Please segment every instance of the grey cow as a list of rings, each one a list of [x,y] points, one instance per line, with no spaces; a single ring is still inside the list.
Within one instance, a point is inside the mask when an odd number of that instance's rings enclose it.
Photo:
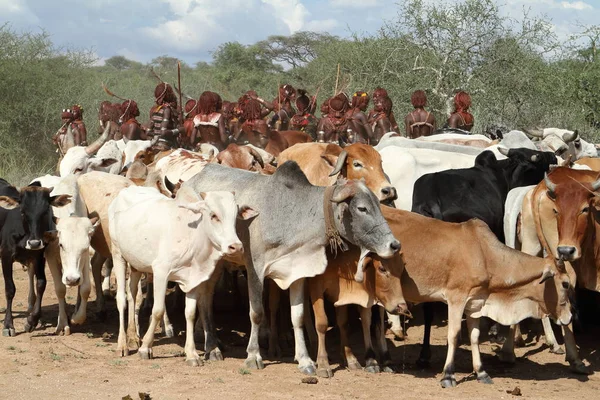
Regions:
[[[199,192],[222,190],[234,190],[236,201],[248,205],[260,214],[249,223],[238,221],[237,231],[245,249],[244,260],[248,273],[248,285],[250,305],[251,332],[247,349],[248,356],[245,363],[248,368],[264,368],[258,341],[259,327],[264,313],[262,299],[264,278],[270,277],[283,289],[290,289],[291,314],[295,340],[295,358],[302,373],[315,374],[315,365],[307,351],[303,331],[304,279],[324,273],[327,265],[326,248],[329,243],[336,243],[344,249],[343,239],[361,248],[361,265],[368,252],[372,252],[384,258],[389,258],[400,249],[400,242],[396,240],[381,213],[377,197],[360,181],[340,181],[330,188],[313,186],[295,162],[289,161],[279,167],[273,176],[265,176],[213,164],[207,165],[202,171],[183,184]],[[362,268],[358,268],[356,280],[362,281]]]

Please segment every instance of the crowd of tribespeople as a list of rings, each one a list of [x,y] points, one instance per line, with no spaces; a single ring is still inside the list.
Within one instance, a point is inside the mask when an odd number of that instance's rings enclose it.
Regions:
[[[401,134],[392,109],[392,102],[386,90],[380,87],[374,90],[372,96],[361,90],[350,95],[340,93],[324,101],[320,108],[321,118],[316,117],[316,96],[310,97],[304,89],[297,90],[288,84],[279,86],[279,95],[271,102],[261,99],[254,90],[248,91],[235,102],[223,101],[217,92],[204,91],[198,100],[190,99],[180,109],[175,90],[167,83],[162,82],[156,86],[154,93],[155,103],[150,110],[150,122],[143,124],[136,119],[141,114],[135,100],[126,100],[121,103],[102,102],[99,111],[100,126],[103,130],[110,123],[110,139],[141,140],[152,140],[156,149],[163,150],[180,147],[194,149],[201,143],[209,143],[222,150],[230,143],[247,144],[251,136],[259,138],[258,142],[268,140],[271,131],[303,131],[316,142],[334,143],[343,146],[357,142],[375,145],[385,133],[394,131]],[[405,136],[411,138],[430,135],[437,129],[434,115],[424,109],[428,101],[424,91],[418,90],[411,95],[411,102],[415,109],[405,117]],[[64,109],[61,114],[63,125],[53,137],[54,142],[62,153],[67,139],[73,141],[75,145],[87,145],[86,128],[83,122],[83,108],[78,104],[69,109]],[[468,111],[472,101],[466,92],[462,91],[454,96],[454,110],[447,120],[447,127],[470,131],[474,123],[473,115]],[[368,106],[372,99],[374,108],[367,113]]]

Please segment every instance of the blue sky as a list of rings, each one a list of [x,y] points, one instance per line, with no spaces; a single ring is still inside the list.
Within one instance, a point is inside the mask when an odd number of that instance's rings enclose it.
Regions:
[[[325,31],[340,36],[348,36],[351,31],[362,33],[375,32],[385,20],[395,18],[398,0],[142,0],[0,0],[0,25],[9,22],[14,30],[47,31],[57,46],[92,49],[101,60],[118,54],[135,60],[146,62],[157,56],[168,54],[191,63],[210,60],[210,52],[223,42],[232,41],[250,44],[274,34],[289,34],[302,30]],[[522,16],[524,6],[534,14],[544,13],[554,24],[556,33],[561,37],[577,32],[580,24],[600,24],[600,0],[499,0],[503,13],[513,17]]]

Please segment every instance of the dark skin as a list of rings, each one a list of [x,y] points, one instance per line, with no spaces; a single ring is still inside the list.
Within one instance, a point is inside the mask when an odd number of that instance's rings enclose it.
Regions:
[[[161,128],[159,132],[153,132],[148,136],[156,136],[171,137],[175,134],[174,131],[176,129],[168,129],[171,118],[171,114],[172,112],[171,107],[166,107],[163,112],[163,119],[161,123],[160,128]],[[157,106],[155,106],[150,112],[153,113]],[[178,130],[183,131],[183,127]],[[152,125],[152,123],[149,124]]]
[[[466,131],[470,131],[473,127],[473,123],[464,125],[463,126],[464,122],[462,117],[458,112],[457,114],[456,112],[452,114],[448,120],[448,124],[450,128],[454,128],[461,129]]]
[[[146,134],[146,129],[140,125],[132,121],[127,121],[122,125],[120,130],[122,137],[131,140],[147,140],[150,138]]]
[[[429,113],[421,107],[416,107],[411,114],[410,112],[405,118],[405,129],[406,137],[411,138],[415,138],[423,136],[429,136],[435,131],[436,127],[436,123],[435,118],[433,114]],[[433,128],[427,125],[414,125],[411,131],[411,125],[420,122],[426,122],[434,126]]]
[[[85,125],[82,120],[75,120],[72,124],[72,130],[74,137],[75,145],[79,146],[83,143],[87,143],[87,133]]]
[[[373,132],[370,125],[368,123],[367,118],[364,112],[367,108],[367,104],[363,103],[361,106],[350,109],[347,114],[349,118],[353,121],[353,128],[358,135],[359,140],[364,143],[368,143],[372,140],[373,136]]]
[[[221,117],[218,121],[218,127],[206,125],[200,125],[194,128],[191,135],[190,142],[192,146],[195,146],[197,141],[200,143],[209,143],[215,145],[220,151],[225,149],[228,143],[227,130],[225,118]]]

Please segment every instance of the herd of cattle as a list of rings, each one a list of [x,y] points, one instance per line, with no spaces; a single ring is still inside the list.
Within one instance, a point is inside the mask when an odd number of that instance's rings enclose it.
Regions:
[[[426,364],[430,357],[429,339],[432,317],[431,301],[448,304],[448,350],[441,381],[442,387],[455,387],[454,356],[462,319],[466,315],[474,370],[480,383],[493,382],[483,367],[479,350],[480,317],[486,317],[512,328],[502,350],[502,358],[514,362],[514,341],[519,322],[527,318],[541,319],[553,352],[563,352],[552,334],[550,319],[563,327],[567,360],[574,372],[589,373],[578,354],[571,328],[571,297],[575,286],[597,291],[600,287],[599,221],[600,160],[595,146],[579,138],[576,132],[553,128],[530,132],[512,131],[495,141],[483,136],[443,132],[426,138],[408,139],[388,133],[377,146],[299,143],[274,156],[257,147],[231,144],[223,152],[204,145],[199,154],[180,149],[161,153],[153,152],[149,141],[107,141],[108,130],[91,145],[70,148],[59,163],[60,176],[45,175],[20,190],[0,179],[0,250],[7,300],[3,336],[15,336],[11,303],[15,295],[13,261],[26,265],[30,277],[29,308],[25,331],[33,331],[39,322],[46,281],[44,268],[47,261],[60,305],[56,333],[70,334],[70,326],[84,323],[93,274],[98,311],[106,316],[103,289],[109,288],[111,268],[116,280],[119,327],[117,350],[123,357],[136,348],[142,358],[151,358],[155,329],[162,323],[168,336],[173,330],[164,308],[168,281],[175,281],[185,296],[186,363],[195,366],[202,364],[194,340],[194,331],[204,330],[206,359],[223,360],[213,321],[213,294],[224,269],[246,269],[251,327],[245,365],[250,368],[263,368],[258,332],[265,323],[264,300],[270,303],[269,353],[279,354],[276,317],[280,290],[289,290],[296,360],[302,373],[332,377],[324,338],[329,326],[324,301],[334,302],[345,362],[349,369],[362,368],[348,342],[348,305],[358,305],[364,337],[366,370],[375,372],[386,369],[391,362],[383,330],[386,313],[394,332],[401,332],[400,315],[410,316],[409,304],[425,303],[425,335],[418,363]],[[146,297],[154,297],[150,325],[141,342],[138,318],[141,296],[139,285],[144,272],[153,283]],[[66,287],[79,287],[76,311],[69,319],[65,299]],[[317,363],[310,358],[304,334],[304,326],[318,346]],[[314,322],[306,314],[305,304],[313,304]],[[268,300],[262,294],[269,283]],[[377,326],[371,338],[371,321]],[[106,262],[108,274],[101,274]]]

